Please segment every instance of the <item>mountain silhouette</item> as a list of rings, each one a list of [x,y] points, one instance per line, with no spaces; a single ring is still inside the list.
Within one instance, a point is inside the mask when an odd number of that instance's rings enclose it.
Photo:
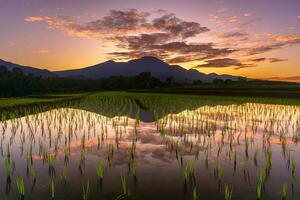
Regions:
[[[218,75],[214,73],[210,74],[206,74],[202,73],[197,70],[193,69],[186,69],[178,65],[170,65],[159,59],[155,57],[147,56],[137,59],[131,60],[127,62],[116,62],[111,60],[106,62],[83,68],[79,69],[68,70],[60,71],[54,71],[52,72],[47,70],[26,66],[16,64],[2,60],[0,60],[0,65],[4,65],[10,70],[16,67],[21,68],[26,75],[31,73],[37,76],[44,77],[67,77],[72,78],[91,79],[106,78],[112,76],[134,76],[139,74],[142,72],[151,72],[152,76],[164,80],[169,77],[173,77],[176,81],[181,82],[191,82],[195,80],[200,80],[203,82],[211,82],[216,78],[224,80],[228,79],[237,81],[238,77],[229,75]]]
[[[237,80],[238,77],[228,75],[206,74],[200,72],[194,69],[190,69],[188,70],[177,65],[170,65],[155,57],[146,56],[138,59],[131,60],[127,62],[123,62],[107,61],[103,63],[88,67],[80,69],[69,70],[63,71],[56,71],[55,73],[61,77],[82,77],[94,79],[101,78],[105,78],[111,76],[132,76],[137,75],[142,72],[151,72],[152,75],[164,81],[167,77],[173,76],[176,81],[183,82],[190,82],[196,80],[200,80],[204,82],[210,82],[217,78],[221,79],[226,80],[226,79]]]
[[[44,69],[40,69],[28,66],[25,66],[13,63],[6,61],[0,59],[0,65],[4,66],[10,71],[14,68],[19,68],[23,70],[23,71],[26,75],[30,74],[34,74],[33,75],[45,78],[53,77],[57,77],[57,75],[55,73],[51,72],[48,70]]]

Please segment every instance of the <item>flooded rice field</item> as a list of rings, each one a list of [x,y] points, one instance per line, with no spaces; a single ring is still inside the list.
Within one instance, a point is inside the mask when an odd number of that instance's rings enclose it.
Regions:
[[[300,147],[298,143],[300,135],[300,106],[261,103],[214,100],[206,100],[199,97],[182,97],[146,94],[142,96],[123,94],[108,94],[104,93],[91,96],[79,101],[45,109],[41,107],[3,112],[0,124],[0,199],[37,199],[72,199],[76,200],[99,199],[179,199],[251,200],[260,199],[272,200],[279,199],[300,199]]]

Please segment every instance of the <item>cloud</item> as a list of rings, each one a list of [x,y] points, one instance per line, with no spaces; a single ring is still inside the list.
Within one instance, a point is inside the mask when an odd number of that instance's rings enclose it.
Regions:
[[[234,23],[238,21],[238,16],[230,16],[228,19],[228,20],[230,23]]]
[[[160,45],[153,45],[149,48],[151,48],[164,51],[175,52],[185,54],[194,53],[206,55],[208,57],[212,57],[230,54],[231,53],[235,51],[235,50],[227,48],[215,48],[213,45],[213,43],[195,43],[175,42],[170,42],[172,43],[167,43]]]
[[[145,23],[146,19],[150,14],[146,12],[140,12],[134,9],[124,11],[112,10],[106,15],[100,19],[86,22],[87,23],[80,24],[76,18],[72,17],[62,17],[40,16],[29,16],[25,18],[25,21],[32,22],[43,22],[47,23],[49,29],[59,29],[69,34],[84,37],[103,37],[112,34],[125,33],[130,32],[134,32],[143,28],[146,28],[147,23]]]
[[[146,36],[134,37],[126,38],[122,37],[118,39],[124,42],[121,46],[131,52],[128,54],[117,52],[112,53],[111,55],[119,55],[129,56],[122,59],[124,59],[132,57],[137,55],[136,51],[144,52],[148,52],[153,55],[158,56],[161,58],[165,58],[171,63],[175,63],[176,60],[182,62],[183,60],[181,56],[175,59],[172,55],[183,55],[186,57],[185,61],[192,61],[192,58],[198,60],[213,58],[220,56],[226,56],[236,51],[237,50],[226,48],[216,48],[213,43],[198,43],[176,42],[166,42],[167,39],[163,39],[158,37],[153,37],[148,35]]]
[[[269,40],[270,40],[269,44],[264,44],[254,47],[247,49],[248,55],[252,55],[264,53],[275,50],[280,49],[286,47],[290,45],[300,44],[300,35],[272,35]],[[262,42],[263,44],[263,41]]]
[[[284,42],[287,44],[295,44],[300,43],[300,35],[276,35],[271,38],[272,39],[275,41]]]
[[[270,63],[281,62],[288,61],[288,59],[272,58],[270,58],[268,59]]]
[[[260,54],[285,47],[289,45],[300,43],[300,37],[297,35],[272,35],[265,39],[252,41],[252,35],[245,31],[246,28],[263,19],[257,17],[255,18],[250,17],[252,13],[245,13],[246,18],[240,18],[247,21],[237,23],[240,19],[235,15],[222,19],[215,15],[211,15],[210,20],[220,26],[231,24],[235,26],[233,31],[217,34],[217,39],[213,42],[195,42],[202,34],[210,32],[210,29],[194,21],[188,21],[180,18],[174,14],[164,10],[160,10],[153,12],[145,12],[134,9],[126,10],[111,10],[103,16],[93,20],[87,21],[83,21],[76,17],[68,16],[28,16],[24,20],[31,23],[46,23],[49,29],[57,29],[69,35],[80,37],[94,38],[112,46],[113,51],[107,53],[107,58],[112,59],[130,59],[148,55],[152,55],[160,58],[170,63],[180,63],[194,61],[203,61],[207,63],[202,66],[210,67],[214,66],[221,67],[226,67],[233,66],[237,69],[245,67],[252,67],[253,65],[243,63],[237,59],[229,58],[237,54],[245,56]],[[265,59],[270,63],[284,61],[284,59],[272,59]],[[252,60],[251,63],[262,62],[258,60]]]
[[[297,16],[298,19],[300,19],[300,16]]]
[[[202,27],[199,23],[195,22],[191,22],[183,20],[177,17],[172,13],[165,14],[165,12],[159,12],[164,14],[151,20],[150,17],[151,13],[146,12],[142,12],[135,9],[131,9],[125,11],[115,10],[111,10],[108,14],[101,18],[96,20],[90,21],[84,23],[80,23],[73,17],[61,17],[39,16],[29,16],[25,18],[25,21],[32,22],[40,22],[42,21],[47,23],[49,28],[54,28],[59,29],[66,32],[70,34],[89,37],[98,37],[117,34],[126,34],[130,33],[133,34],[137,34],[145,32],[164,32],[174,36],[184,39],[195,36],[201,33],[209,31],[208,27]]]
[[[182,55],[173,57],[167,59],[166,61],[171,64],[176,63],[184,63],[192,61],[200,61],[205,59],[205,58],[199,55]]]
[[[173,39],[174,39],[173,36],[168,33],[154,33],[150,34],[143,34],[132,36],[117,36],[109,39],[112,41],[113,41],[117,42],[120,47],[125,47],[128,49],[135,49],[150,48],[148,47],[157,44],[162,44]]]
[[[50,50],[45,48],[41,48],[43,49],[38,49],[37,52],[39,54],[45,54],[50,52]]]
[[[41,16],[29,16],[25,18],[25,21],[29,22],[33,22],[44,21],[45,17]]]
[[[226,8],[221,8],[217,10],[217,13],[222,13],[226,12]]]
[[[258,22],[262,20],[262,18],[260,17],[255,17],[257,18],[253,18],[246,21],[240,24],[239,25],[240,28],[246,28],[252,26],[253,26]]]
[[[275,44],[271,44],[259,46],[252,48],[248,49],[248,55],[252,55],[264,53],[274,50],[284,47],[287,44],[283,43],[273,43]]]
[[[257,63],[258,62],[262,62],[267,61],[271,63],[280,62],[287,61],[287,59],[275,58],[268,58],[263,57],[259,58],[249,59],[248,61]]]
[[[112,56],[113,59],[120,60],[126,60],[135,58],[139,58],[145,56],[152,56],[157,57],[161,59],[163,59],[167,57],[163,52],[155,51],[149,51],[131,50],[126,50],[128,51],[111,52],[110,51],[109,56]]]
[[[267,60],[267,58],[253,58],[255,59],[250,59],[247,61],[256,62],[262,62]]]
[[[83,25],[82,24],[82,28],[93,32],[98,32],[119,31],[134,31],[138,28],[144,25],[145,25],[146,19],[150,14],[151,13],[145,12],[140,12],[135,9],[131,9],[127,11],[113,10],[111,10],[108,15],[107,15],[100,19],[88,22]]]
[[[204,68],[202,67],[209,68],[220,68],[235,67],[235,69],[238,69],[252,67],[256,67],[253,65],[247,64],[243,64],[240,60],[236,59],[226,58],[223,58],[219,59],[215,59],[206,61],[206,64],[199,65],[196,67],[194,68]]]
[[[156,28],[156,30],[160,30],[171,33],[176,36],[179,36],[184,39],[198,35],[198,34],[210,31],[211,30],[206,27],[202,27],[199,23],[195,22],[190,22],[182,20],[176,17],[175,14],[171,13],[172,14],[166,14],[158,18],[155,18],[152,22],[150,26],[152,26]]]
[[[245,32],[238,31],[234,31],[232,32],[228,32],[223,34],[222,37],[225,38],[234,38],[238,37],[236,38],[245,37],[249,35],[249,34]]]
[[[245,18],[246,17],[248,17],[252,16],[252,13],[244,13]]]
[[[122,59],[129,59],[144,55],[154,55],[162,58],[171,59],[170,55],[175,53],[180,54],[198,54],[197,57],[212,58],[219,55],[224,56],[230,54],[233,50],[226,48],[217,48],[211,43],[206,44],[194,43],[188,43],[186,40],[194,37],[211,30],[209,28],[202,26],[198,23],[184,20],[179,18],[174,14],[163,10],[152,13],[139,11],[135,9],[130,9],[125,11],[115,10],[111,10],[104,16],[96,20],[79,23],[78,19],[74,17],[62,17],[40,16],[28,16],[24,21],[33,22],[45,22],[50,29],[58,29],[68,34],[83,37],[99,38],[104,41],[110,42],[118,48],[118,51],[108,53],[108,57],[116,57]]]

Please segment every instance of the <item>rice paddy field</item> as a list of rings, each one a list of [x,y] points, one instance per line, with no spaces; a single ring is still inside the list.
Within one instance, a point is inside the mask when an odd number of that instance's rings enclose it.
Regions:
[[[273,99],[234,97],[224,97],[115,92],[92,94],[76,100],[59,102],[49,105],[37,105],[0,110],[0,199],[8,200],[23,199],[33,200],[60,199],[80,200],[97,199],[136,199],[209,200],[259,200],[300,199],[300,144],[300,109],[299,100],[287,99]]]

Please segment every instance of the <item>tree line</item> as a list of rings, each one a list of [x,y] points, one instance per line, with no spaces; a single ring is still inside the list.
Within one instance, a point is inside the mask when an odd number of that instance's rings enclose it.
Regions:
[[[159,79],[152,76],[150,72],[143,72],[136,76],[129,77],[125,76],[112,76],[108,78],[96,79],[97,80],[87,79],[63,78],[58,77],[50,78],[44,78],[38,77],[32,74],[27,75],[19,68],[14,68],[10,71],[4,66],[0,66],[0,97],[13,97],[30,95],[37,94],[57,93],[66,92],[84,92],[104,90],[115,90],[138,89],[144,89],[162,87],[179,86],[180,84],[175,82],[174,78],[170,77],[163,81]]]
[[[44,78],[38,77],[33,74],[26,74],[19,68],[13,68],[12,70],[8,70],[5,66],[0,66],[0,97],[14,97],[30,95],[53,93],[74,92],[89,92],[93,91],[116,90],[141,89],[156,89],[170,87],[174,88],[183,87],[187,88],[188,87],[217,87],[232,86],[236,87],[253,85],[256,87],[264,85],[270,85],[274,84],[278,85],[289,85],[292,83],[275,82],[256,80],[249,81],[244,78],[241,78],[237,81],[217,79],[217,78],[211,83],[202,83],[199,79],[191,83],[177,83],[173,77],[167,77],[164,81],[152,76],[150,72],[143,72],[135,76],[112,76],[108,78],[103,78],[94,80],[90,79],[63,78],[59,77],[49,78]]]

